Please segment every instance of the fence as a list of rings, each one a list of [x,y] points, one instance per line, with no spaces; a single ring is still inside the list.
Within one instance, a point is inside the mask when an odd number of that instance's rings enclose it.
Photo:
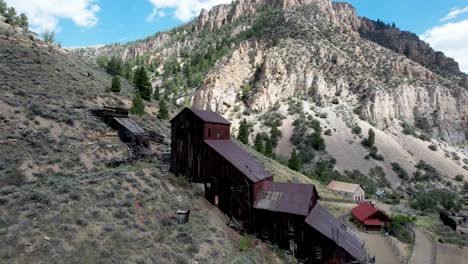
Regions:
[[[320,200],[325,201],[331,202],[344,203],[358,204],[364,201],[356,201],[343,198],[333,198],[321,197]]]
[[[405,264],[410,264],[411,262],[412,257],[414,249],[414,243],[413,241],[413,246],[412,244],[410,254],[409,256],[405,256],[405,255],[400,249],[398,246],[397,242],[395,242],[395,238],[393,238],[390,236],[385,232],[383,234],[385,239],[389,242],[393,251],[397,256],[399,259],[400,263]],[[415,234],[413,230],[413,229],[410,228],[413,239],[414,242],[415,240]]]

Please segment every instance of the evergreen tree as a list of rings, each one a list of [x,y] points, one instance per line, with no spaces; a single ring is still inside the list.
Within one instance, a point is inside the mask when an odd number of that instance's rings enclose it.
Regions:
[[[125,79],[130,80],[131,80],[132,76],[132,73],[131,64],[127,61],[123,64],[122,69],[122,75]]]
[[[254,144],[256,150],[260,153],[264,153],[264,144],[263,139],[260,133],[257,133],[255,137]]]
[[[17,25],[17,14],[16,10],[12,7],[8,7],[7,10],[5,18],[6,18],[5,22],[11,25]]]
[[[145,106],[140,94],[139,93],[137,90],[134,97],[132,100],[132,106],[130,110],[130,112],[131,114],[140,115],[140,116],[144,114],[145,113],[144,110]]]
[[[0,15],[4,17],[6,17],[7,11],[7,7],[6,3],[2,0],[0,0]]]
[[[27,16],[23,13],[19,16],[18,22],[19,20],[19,26],[25,29],[27,29],[29,26],[29,24]]]
[[[271,128],[270,135],[271,142],[273,147],[275,147],[277,146],[280,135],[280,133],[277,126],[276,121]]]
[[[147,72],[143,66],[141,66],[135,71],[134,76],[134,84],[136,89],[140,92],[141,96],[144,100],[150,101],[151,99],[152,87]]]
[[[320,133],[320,132],[315,131],[317,132],[312,133],[311,138],[311,142],[314,149],[319,150],[325,150],[326,147],[325,142]]]
[[[265,146],[264,155],[266,155],[266,156],[271,158],[275,158],[273,151],[272,141],[270,137],[267,136],[265,139]]]
[[[117,75],[112,78],[111,90],[112,92],[116,92],[117,93],[121,91],[121,84],[120,77]]]
[[[368,147],[370,147],[374,146],[375,140],[375,133],[371,127],[368,132]]]
[[[241,99],[245,102],[247,102],[250,97],[252,89],[250,85],[250,84],[246,83],[248,84],[243,85],[242,88],[242,92]]]
[[[160,94],[159,87],[160,86],[156,85],[153,97],[154,97],[155,100],[159,101],[160,99]]]
[[[42,33],[43,39],[45,42],[50,43],[54,43],[55,41],[55,32],[50,30],[47,30]]]
[[[288,159],[288,167],[293,170],[298,171],[300,170],[300,161],[297,155],[296,149],[293,149],[293,153],[292,151],[289,161]]]
[[[169,113],[166,105],[165,100],[160,100],[159,103],[159,109],[158,118],[165,120],[169,118]]]
[[[243,119],[240,124],[237,139],[241,141],[242,143],[247,144],[248,144],[249,140],[249,136],[250,132],[249,131],[249,127],[247,122],[246,119]]]
[[[122,72],[122,59],[118,58],[115,56],[113,56],[109,61],[107,64],[106,68],[106,72],[112,75],[120,75]],[[143,97],[143,94],[142,95]]]

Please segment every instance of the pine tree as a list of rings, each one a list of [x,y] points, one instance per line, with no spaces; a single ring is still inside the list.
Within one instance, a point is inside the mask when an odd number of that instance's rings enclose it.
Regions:
[[[260,153],[264,153],[264,144],[263,139],[260,133],[257,133],[255,137],[254,144],[256,150]]]
[[[265,139],[265,144],[264,155],[266,155],[266,156],[271,158],[275,158],[274,156],[272,142],[271,138],[267,136]]]
[[[368,132],[368,147],[370,147],[374,146],[375,140],[375,133],[371,127]]]
[[[50,43],[54,43],[55,41],[55,32],[50,30],[47,30],[42,33],[43,39],[45,42]]]
[[[277,146],[280,135],[280,133],[276,124],[275,122],[271,128],[270,135],[271,142],[273,147],[275,147]]]
[[[249,131],[249,127],[247,122],[246,119],[243,119],[240,124],[237,139],[241,141],[242,143],[247,144],[248,144],[249,140],[249,136],[250,132]]]
[[[112,92],[116,92],[117,93],[121,91],[121,84],[120,77],[117,75],[112,78],[111,90]]]
[[[122,69],[122,75],[125,79],[130,80],[132,76],[132,72],[130,63],[127,61],[123,64]]]
[[[112,75],[120,75],[122,72],[122,59],[118,58],[115,56],[113,56],[109,61],[107,64],[106,68],[106,72]]]
[[[134,97],[132,100],[132,106],[130,110],[130,114],[141,115],[139,116],[144,115],[145,111],[144,113],[145,106],[140,94],[139,93],[137,90]]]
[[[0,16],[6,17],[7,11],[7,7],[6,3],[2,0],[0,0]]]
[[[19,20],[19,26],[25,29],[27,29],[29,26],[29,24],[27,16],[23,13],[19,16],[18,22]]]
[[[160,100],[159,103],[159,109],[158,118],[165,120],[168,119],[169,115],[169,113],[166,105],[165,100]]]
[[[297,155],[296,149],[293,149],[293,151],[289,160],[288,161],[288,167],[293,170],[298,171],[300,170],[300,161]]]
[[[155,100],[159,101],[160,99],[160,94],[159,87],[160,86],[156,85],[153,97],[154,97]]]
[[[140,92],[141,96],[144,100],[150,101],[151,100],[151,96],[152,90],[151,83],[149,79],[148,75],[144,67],[142,66],[135,71],[134,76],[134,84],[136,89]]]
[[[17,25],[17,14],[16,10],[12,7],[8,7],[10,8],[7,8],[6,17],[4,18],[6,18],[5,22],[11,25]]]

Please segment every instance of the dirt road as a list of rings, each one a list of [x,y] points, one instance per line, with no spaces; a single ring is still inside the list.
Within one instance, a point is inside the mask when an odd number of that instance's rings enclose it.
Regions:
[[[369,254],[376,257],[376,263],[381,264],[400,264],[399,260],[392,250],[390,245],[381,234],[373,234],[360,232],[356,232],[364,241]]]
[[[423,233],[417,229],[414,229],[415,235],[415,240],[414,255],[412,263],[415,264],[436,264],[432,262],[433,251],[433,245],[431,240]]]

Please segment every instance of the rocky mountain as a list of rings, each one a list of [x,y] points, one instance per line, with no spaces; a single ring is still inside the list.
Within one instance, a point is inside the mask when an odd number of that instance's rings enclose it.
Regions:
[[[254,125],[254,132],[268,132],[272,123],[263,119],[276,111],[277,123],[283,134],[276,151],[280,155],[289,156],[293,148],[301,148],[299,142],[291,143],[301,127],[294,124],[305,115],[330,117],[321,121],[322,126],[341,134],[343,140],[339,142],[333,136],[325,138],[328,156],[316,150],[314,162],[334,157],[339,171],[356,169],[367,171],[380,166],[393,183],[398,185],[400,181],[391,164],[397,162],[407,171],[414,173],[419,160],[426,160],[449,177],[466,173],[467,165],[463,161],[467,154],[463,146],[468,134],[468,100],[467,75],[459,71],[455,61],[434,50],[412,33],[400,31],[397,27],[358,16],[356,10],[348,3],[333,3],[328,0],[293,1],[289,0],[240,0],[231,4],[215,6],[210,11],[204,10],[191,22],[167,32],[163,32],[136,42],[75,50],[74,52],[88,58],[117,56],[136,65],[145,65],[153,73],[153,86],[157,86],[166,99],[178,105],[190,103],[195,106],[220,112],[237,124],[240,119],[245,118]],[[369,150],[351,142],[361,141],[351,130],[360,125],[365,134],[370,127],[382,135],[377,143],[385,161],[363,158]],[[302,103],[304,109],[294,112],[287,108],[295,103]],[[352,158],[339,152],[344,150],[358,154]],[[428,145],[439,145],[440,151],[430,151]]]
[[[197,18],[175,31],[158,34],[145,40],[123,45],[113,45],[95,49],[80,50],[81,54],[91,57],[117,55],[125,59],[144,56],[148,64],[154,57],[167,58],[185,52],[194,52],[206,34],[229,30],[232,37],[252,28],[255,18],[274,15],[276,23],[266,24],[264,32],[230,48],[232,52],[217,63],[193,97],[194,105],[225,112],[237,101],[240,88],[244,83],[250,83],[255,87],[247,105],[253,110],[261,111],[291,96],[303,95],[318,96],[333,96],[338,92],[342,98],[352,94],[360,98],[357,107],[362,118],[383,129],[391,129],[399,126],[401,122],[406,122],[434,136],[453,143],[461,143],[466,140],[467,130],[466,110],[467,76],[459,71],[457,63],[440,52],[436,52],[412,33],[401,32],[398,28],[357,16],[356,10],[347,3],[333,3],[328,0],[293,1],[285,0],[270,1],[242,0],[229,5],[219,5],[209,11],[203,10]]]

